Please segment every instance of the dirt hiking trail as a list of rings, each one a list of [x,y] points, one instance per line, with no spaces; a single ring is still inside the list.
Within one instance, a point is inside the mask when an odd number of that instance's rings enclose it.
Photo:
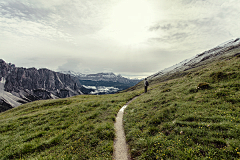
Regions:
[[[128,145],[127,145],[124,131],[123,124],[123,116],[125,108],[134,100],[140,96],[140,95],[131,100],[125,105],[120,109],[117,115],[115,124],[114,125],[115,127],[116,137],[114,141],[114,152],[113,154],[114,160],[130,160],[131,158],[130,154],[128,150],[129,150]]]

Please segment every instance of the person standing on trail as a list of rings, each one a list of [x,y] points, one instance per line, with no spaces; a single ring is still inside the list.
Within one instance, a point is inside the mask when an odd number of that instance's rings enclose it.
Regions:
[[[147,88],[149,85],[148,80],[147,82],[147,78],[145,78],[144,84],[145,90],[145,94],[147,92]]]

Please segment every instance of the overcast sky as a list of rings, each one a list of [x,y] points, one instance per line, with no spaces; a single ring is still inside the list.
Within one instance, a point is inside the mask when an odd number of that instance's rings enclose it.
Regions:
[[[163,69],[171,66],[185,59],[189,58],[229,40],[240,37],[240,0],[0,0],[0,58],[19,67],[24,67],[47,68],[56,71],[65,71],[70,70],[86,74],[104,72],[113,72],[128,77],[135,77],[142,78],[153,74]]]

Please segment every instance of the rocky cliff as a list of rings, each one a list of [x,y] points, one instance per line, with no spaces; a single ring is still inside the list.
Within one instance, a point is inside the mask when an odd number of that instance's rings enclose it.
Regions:
[[[1,83],[0,92],[0,107],[3,108],[7,106],[10,107],[15,107],[23,103],[38,100],[45,99],[49,99],[64,98],[76,95],[82,94],[81,89],[81,85],[78,79],[67,74],[60,73],[52,71],[47,69],[25,68],[15,67],[15,65],[6,62],[0,59],[0,79]],[[9,100],[9,97],[16,100],[15,104]]]

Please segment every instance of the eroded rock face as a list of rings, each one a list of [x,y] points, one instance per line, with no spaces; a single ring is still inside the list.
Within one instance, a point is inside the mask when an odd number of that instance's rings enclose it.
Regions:
[[[4,82],[2,81],[3,88],[4,92],[8,92],[17,97],[18,97],[24,100],[22,102],[28,101],[28,102],[36,100],[47,99],[64,98],[82,94],[80,88],[82,87],[78,79],[69,75],[52,71],[47,69],[43,69],[29,68],[28,69],[24,68],[15,67],[15,65],[7,63],[0,59],[0,82],[4,77]],[[5,99],[3,104],[8,103]],[[0,99],[4,99],[1,96]]]
[[[10,73],[13,68],[15,68],[15,65],[11,64],[12,63],[7,64],[6,62],[1,59],[0,60],[0,80],[2,77],[6,78],[9,73]]]
[[[0,99],[0,113],[13,108],[10,104],[6,103],[3,99]]]
[[[15,68],[7,77],[6,79],[5,88],[6,91],[10,92],[14,91],[15,92],[19,92],[19,90],[22,90],[27,89],[32,90],[43,89],[49,91],[55,91],[58,89],[63,89],[68,88],[67,90],[74,92],[80,90],[81,85],[79,81],[69,75],[61,74],[63,73],[54,72],[50,70],[46,69],[40,69],[38,70],[34,68],[29,69],[19,68]]]

